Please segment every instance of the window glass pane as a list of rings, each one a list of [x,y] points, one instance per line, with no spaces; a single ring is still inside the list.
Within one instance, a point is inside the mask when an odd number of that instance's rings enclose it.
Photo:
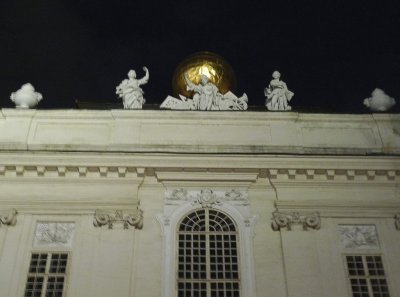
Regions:
[[[372,276],[385,276],[381,257],[379,256],[367,256],[366,258],[368,269],[369,274]]]
[[[60,277],[49,277],[47,283],[46,297],[62,297],[64,286],[64,277],[62,276],[58,276]]]
[[[364,265],[363,264],[362,257],[360,256],[346,256],[348,271],[348,272],[350,276],[365,275]]]
[[[37,254],[32,254],[29,270],[29,273],[45,273],[46,266],[47,260],[47,253],[45,254],[41,254],[35,253]]]
[[[27,282],[25,290],[25,297],[40,297],[41,295],[42,290],[44,281],[44,277],[40,276],[28,276]]]
[[[50,269],[49,273],[65,273],[67,264],[68,254],[52,254],[51,256]]]

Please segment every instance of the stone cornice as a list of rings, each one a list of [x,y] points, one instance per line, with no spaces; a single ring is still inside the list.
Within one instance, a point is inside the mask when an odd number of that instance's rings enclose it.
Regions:
[[[65,166],[49,165],[45,166],[41,165],[37,166],[27,165],[26,166],[22,165],[0,165],[0,177],[28,177],[32,178],[37,177],[49,177],[53,178],[57,177],[66,178],[128,178],[136,178],[144,176],[144,168],[129,167],[123,166],[75,166]]]
[[[334,200],[283,200],[275,201],[275,206],[278,211],[287,212],[292,212],[296,211],[309,213],[318,212],[321,217],[330,217],[353,218],[393,218],[400,210],[400,201],[389,201],[381,200],[383,201],[360,200],[340,200],[336,199]]]
[[[68,166],[77,167],[81,166],[128,167],[144,168],[149,167],[163,170],[173,168],[177,170],[190,167],[201,169],[207,168],[222,169],[228,168],[237,170],[260,169],[303,169],[307,170],[330,169],[338,170],[342,169],[347,170],[400,170],[400,158],[393,156],[334,156],[280,155],[266,155],[254,154],[250,155],[232,154],[180,154],[158,153],[129,153],[95,152],[35,152],[23,151],[19,152],[3,151],[0,150],[0,166]]]
[[[337,181],[341,182],[348,181],[360,181],[358,182],[367,181],[396,181],[400,180],[400,170],[390,169],[372,170],[364,169],[366,170],[354,169],[337,169],[331,168],[333,169],[268,169],[267,172],[269,177],[274,180],[287,181],[293,180],[300,181]]]
[[[309,163],[306,168],[279,168],[267,169],[263,168],[242,170],[235,170],[231,168],[212,168],[204,167],[200,170],[199,168],[165,168],[161,170],[153,167],[148,168],[128,166],[112,166],[80,165],[76,166],[72,165],[58,165],[54,164],[44,165],[2,165],[0,162],[0,178],[16,178],[20,177],[29,178],[53,178],[76,179],[82,178],[97,179],[107,178],[124,179],[139,179],[146,175],[151,175],[155,174],[158,180],[163,182],[172,181],[200,181],[255,182],[258,177],[266,177],[274,181],[281,182],[300,182],[305,184],[310,183],[322,183],[337,182],[341,183],[362,182],[396,182],[400,180],[400,169],[382,167],[379,169],[355,169],[351,168],[345,169],[343,165],[337,167],[341,169],[330,168],[324,169],[321,168],[311,169]]]
[[[373,154],[396,155],[400,154],[400,136],[398,132],[400,123],[400,115],[384,114],[347,115],[343,114],[306,114],[294,112],[209,112],[130,110],[109,110],[105,111],[83,110],[33,110],[25,111],[14,109],[1,109],[0,114],[0,150],[59,151],[140,152],[211,153],[236,153],[241,154],[270,153],[338,155],[342,154],[357,155]]]

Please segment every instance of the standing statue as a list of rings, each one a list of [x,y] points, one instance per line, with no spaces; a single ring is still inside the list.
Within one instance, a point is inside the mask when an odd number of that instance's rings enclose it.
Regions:
[[[116,88],[116,93],[123,101],[124,109],[142,109],[142,107],[145,102],[145,100],[143,96],[144,92],[140,86],[146,84],[149,79],[149,73],[148,69],[144,65],[143,70],[145,71],[145,75],[143,78],[139,79],[136,78],[136,73],[133,69],[128,72],[128,79],[124,79]]]
[[[294,93],[288,90],[286,83],[280,80],[281,75],[278,71],[274,71],[272,75],[273,79],[265,90],[264,92],[266,97],[267,97],[266,102],[266,106],[268,110],[279,111],[284,111],[291,110],[291,106],[288,103],[294,95]]]
[[[199,110],[208,110],[219,109],[215,107],[217,107],[222,97],[222,95],[219,91],[217,87],[212,83],[206,75],[202,75],[200,84],[196,85],[192,82],[190,80],[186,72],[184,76],[187,86],[187,90],[195,92],[193,99],[194,109]]]

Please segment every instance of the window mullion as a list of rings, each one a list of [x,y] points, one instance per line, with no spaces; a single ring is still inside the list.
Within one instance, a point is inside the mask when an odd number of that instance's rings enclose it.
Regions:
[[[211,281],[210,283],[211,277],[211,272],[210,249],[210,240],[209,236],[210,232],[209,225],[209,213],[208,208],[206,208],[205,217],[205,221],[206,227],[205,231],[206,243],[206,274],[207,292],[207,296],[211,296]]]
[[[43,284],[42,290],[41,297],[45,297],[47,290],[47,286],[49,274],[51,262],[51,253],[47,253],[46,264],[44,275]]]
[[[362,256],[362,260],[364,269],[364,277],[365,277],[368,289],[368,292],[369,296],[373,296],[373,292],[372,290],[370,278],[366,256]]]

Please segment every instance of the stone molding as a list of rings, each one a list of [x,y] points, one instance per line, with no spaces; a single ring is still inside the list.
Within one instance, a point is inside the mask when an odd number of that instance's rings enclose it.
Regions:
[[[121,166],[73,166],[43,165],[38,166],[26,165],[28,166],[20,165],[0,165],[0,177],[56,177],[79,178],[91,177],[92,178],[134,178],[143,176],[145,168],[141,168]]]
[[[328,181],[389,181],[400,180],[400,170],[389,169],[375,170],[335,169],[282,169],[268,169],[267,173],[270,178],[274,180],[305,180]]]
[[[18,212],[17,211],[16,209],[11,209],[4,213],[0,213],[0,226],[4,224],[5,225],[13,226],[15,225],[17,220],[16,216]]]
[[[278,200],[274,202],[276,209],[281,212],[289,212],[289,213],[297,211],[308,213],[318,212],[321,217],[359,218],[393,218],[400,207],[400,202],[394,201],[380,201],[362,200],[364,201],[356,200],[355,201],[345,199],[341,200],[334,199],[336,200]]]
[[[298,212],[286,213],[275,211],[273,214],[271,225],[273,231],[279,231],[283,228],[285,228],[289,231],[292,230],[292,225],[302,225],[303,230],[313,229],[315,230],[319,230],[321,226],[321,222],[319,213],[317,212],[306,214],[301,214]]]
[[[395,220],[395,226],[397,230],[400,230],[400,213],[396,214],[394,218]]]
[[[240,172],[227,175],[222,174],[221,171],[214,171],[203,168],[208,170],[207,173],[194,171],[178,172],[174,170],[170,171],[157,172],[157,177],[162,180],[167,179],[189,179],[194,174],[199,179],[209,179],[211,175],[219,176],[225,180],[239,180],[254,181],[258,175],[265,173],[271,180],[282,181],[322,181],[355,182],[363,182],[376,181],[383,182],[400,181],[400,170],[390,169],[374,169],[370,170],[352,169],[326,169],[318,168],[314,169],[306,168],[295,168],[291,169],[285,168],[266,169],[262,168],[256,169],[252,169],[251,172]],[[94,166],[81,165],[77,166],[43,165],[0,165],[0,177],[48,177],[83,178],[87,177],[94,178],[135,178],[145,176],[147,170],[149,173],[151,168],[127,166]],[[227,167],[226,172],[231,171]]]
[[[0,109],[0,147],[5,150],[55,151],[160,152],[227,153],[271,153],[336,155],[340,154],[355,155],[362,155],[374,153],[388,155],[400,153],[400,137],[396,131],[399,126],[400,118],[397,114],[340,115],[336,114],[312,114],[293,112],[249,112],[237,113],[234,120],[230,112],[219,111],[214,113],[152,110],[142,110],[133,114],[125,110],[90,111],[86,110],[39,110],[28,112],[15,109]],[[67,128],[69,133],[59,133]]]
[[[129,225],[137,229],[143,229],[143,210],[138,209],[132,212],[130,211],[117,210],[113,211],[100,210],[96,210],[94,215],[94,219],[93,223],[95,227],[101,227],[107,225],[109,229],[113,229],[114,224],[119,223],[117,224],[122,224],[124,229],[129,229]]]

